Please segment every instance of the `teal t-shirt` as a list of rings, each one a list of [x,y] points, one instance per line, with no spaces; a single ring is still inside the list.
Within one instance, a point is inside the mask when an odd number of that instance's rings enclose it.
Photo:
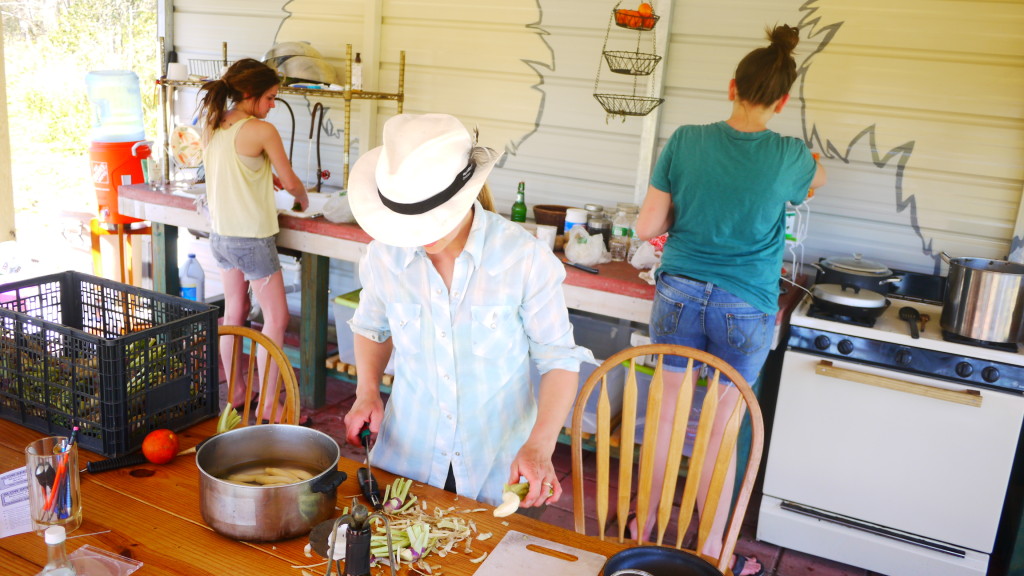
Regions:
[[[651,178],[651,186],[672,195],[675,219],[665,246],[659,270],[713,283],[768,314],[774,314],[778,308],[778,286],[785,243],[785,203],[799,204],[805,200],[816,170],[816,164],[808,147],[798,138],[782,136],[770,130],[753,133],[737,131],[723,121],[709,125],[685,125],[676,130],[661,153]]]

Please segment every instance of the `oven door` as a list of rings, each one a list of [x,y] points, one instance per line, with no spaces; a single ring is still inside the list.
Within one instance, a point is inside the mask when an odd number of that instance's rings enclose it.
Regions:
[[[986,553],[992,549],[1024,413],[1024,396],[968,387],[790,350],[785,353],[763,490],[764,494],[798,507],[805,506],[880,527]]]

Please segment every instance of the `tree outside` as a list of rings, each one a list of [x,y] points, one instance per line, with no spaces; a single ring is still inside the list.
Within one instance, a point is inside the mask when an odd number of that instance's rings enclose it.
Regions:
[[[10,0],[0,5],[2,11],[7,93],[18,245],[50,256],[53,243],[68,242],[79,248],[88,248],[88,230],[77,224],[96,214],[96,197],[90,177],[89,154],[89,134],[94,114],[86,93],[85,75],[92,70],[133,70],[140,78],[147,138],[157,137],[158,99],[156,80],[159,70],[159,43],[157,33],[157,0]],[[37,253],[21,257],[39,258]]]

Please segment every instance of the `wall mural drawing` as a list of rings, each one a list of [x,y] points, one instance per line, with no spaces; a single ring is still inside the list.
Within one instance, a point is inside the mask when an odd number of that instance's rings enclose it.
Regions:
[[[853,3],[840,0],[809,0],[800,7],[800,26],[806,37],[818,43],[814,52],[803,61],[799,92],[806,140],[821,148],[826,156],[863,170],[855,165],[869,163],[886,174],[887,183],[877,188],[857,185],[856,192],[892,209],[886,214],[870,213],[870,219],[909,227],[924,263],[930,261],[935,273],[940,273],[942,240],[932,236],[935,230],[949,229],[961,215],[950,216],[949,198],[964,197],[971,183],[956,191],[958,178],[993,178],[991,158],[987,158],[977,137],[972,137],[976,126],[1000,123],[998,86],[990,81],[976,81],[997,73],[998,52],[1007,49],[1002,44],[979,45],[979,39],[996,33],[996,16],[980,14],[964,17],[962,3],[930,4],[927,14],[913,7],[894,7],[890,1],[874,0]],[[993,230],[993,244],[1005,239]],[[973,198],[973,202],[995,202],[990,198]]]
[[[507,82],[479,83],[472,87],[481,104],[515,98],[517,106],[500,112],[501,122],[490,124],[481,136],[481,143],[508,152],[499,165],[503,165],[538,128],[544,108],[545,91],[543,87],[545,72],[554,68],[554,53],[546,40],[547,32],[540,27],[541,11],[539,0],[513,0],[525,8],[508,12],[522,17],[522,22],[504,22],[503,28],[521,30],[521,39],[515,42],[522,49],[514,53],[488,50],[470,46],[479,39],[480,33],[460,32],[456,29],[446,31],[445,68],[451,69],[456,79],[460,67],[471,69],[477,66],[477,58],[482,52],[487,54],[486,72],[495,77],[521,78],[527,80],[514,85]],[[325,18],[324,11],[333,9],[323,3],[310,0],[290,0],[281,5],[285,15],[274,39],[275,43],[304,40],[308,41],[327,55],[326,47],[334,47],[341,43],[341,54],[332,56],[344,61],[344,42],[327,29],[319,35],[303,22],[313,18]],[[322,137],[339,141],[343,138],[343,111],[337,99],[322,98],[325,109]],[[416,94],[417,79],[409,77],[407,69],[406,94],[406,108],[414,107],[421,94]],[[470,123],[473,112],[465,110],[446,110],[441,106],[433,106],[430,111],[451,113]],[[362,150],[357,143],[353,148],[353,160]],[[495,113],[492,108],[482,108],[488,113]],[[397,43],[392,49],[406,49]],[[407,62],[407,66],[415,66],[415,62]],[[465,50],[457,48],[465,43]],[[342,4],[337,10],[346,10]],[[307,104],[312,109],[313,101]]]

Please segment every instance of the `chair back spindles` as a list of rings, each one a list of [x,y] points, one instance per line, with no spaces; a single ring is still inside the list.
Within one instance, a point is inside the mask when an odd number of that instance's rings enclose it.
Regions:
[[[574,522],[577,532],[586,533],[587,501],[583,479],[584,439],[594,452],[596,475],[594,495],[599,538],[605,538],[610,519],[616,519],[618,541],[624,542],[629,512],[634,510],[639,528],[647,524],[651,500],[656,497],[654,544],[663,545],[671,527],[675,527],[675,547],[684,548],[686,532],[696,519],[696,550],[701,550],[710,536],[717,506],[731,506],[720,558],[707,558],[726,574],[749,500],[763,451],[763,426],[759,405],[749,385],[735,369],[711,354],[680,345],[653,344],[624,349],[605,360],[586,380],[575,403],[572,421],[572,456],[574,497]],[[734,505],[723,497],[734,461],[740,428],[748,412],[751,425],[751,448],[742,482]],[[690,457],[684,462],[683,453],[699,367],[706,366],[708,379]],[[661,412],[667,398],[671,403],[671,429],[661,441],[667,444],[664,480],[657,494],[653,489]],[[729,414],[718,419],[724,426],[720,447],[710,444],[717,414],[723,398],[734,398],[726,379],[734,384],[739,397]],[[672,355],[687,359],[678,391],[667,389],[665,358]],[[649,383],[646,403],[641,405],[638,363],[648,355],[657,359]],[[584,434],[582,426],[588,402],[596,395],[596,433]],[[621,406],[608,374],[621,366],[626,370],[621,392]],[[700,479],[705,473],[705,462],[712,468],[703,507],[697,507]],[[675,497],[683,470],[685,474],[677,519],[673,522]],[[611,460],[617,451],[618,473],[613,479]],[[642,413],[644,418],[644,433],[638,437],[636,428]]]
[[[602,379],[598,399],[596,414],[597,419],[596,436],[598,448],[597,459],[597,518],[599,525],[603,527],[607,525],[608,518],[609,498],[610,459],[611,445],[610,439],[611,433],[611,411],[608,393],[608,379],[606,374]]]
[[[251,422],[259,423],[265,413],[265,407],[270,407],[269,421],[290,424],[299,424],[298,384],[293,368],[281,347],[257,330],[245,326],[223,325],[218,328],[219,337],[231,337],[231,365],[226,367],[228,386],[227,398],[233,398],[236,386],[244,386],[244,401],[241,410],[241,425],[247,425]],[[235,365],[244,362],[244,375],[240,383]],[[260,368],[259,358],[266,353],[266,367]],[[258,394],[258,401],[254,411],[250,401]],[[284,397],[283,407],[277,402],[283,391]],[[271,383],[270,373],[276,371],[277,375]],[[248,343],[248,354],[243,354]]]
[[[623,394],[619,463],[617,511],[628,510],[632,492],[632,467],[635,455],[635,439],[637,416],[637,406],[639,394],[635,370],[636,358],[631,358],[625,380]],[[619,514],[617,535],[620,542],[624,540],[626,525],[625,515]]]

